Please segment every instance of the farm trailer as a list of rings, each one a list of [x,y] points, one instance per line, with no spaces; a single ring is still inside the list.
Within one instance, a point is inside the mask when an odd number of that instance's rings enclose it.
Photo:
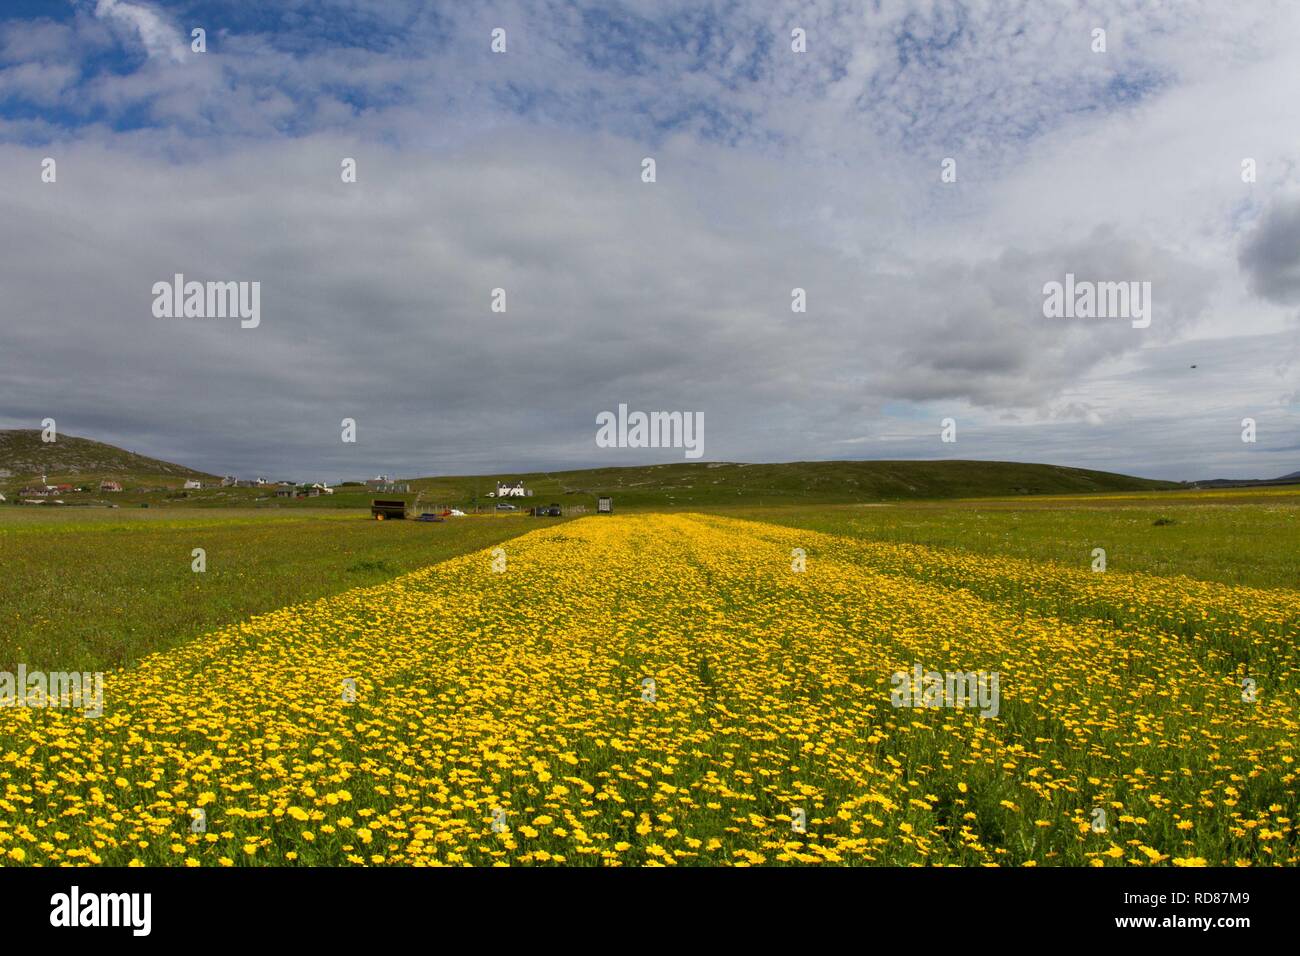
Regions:
[[[406,501],[398,499],[372,499],[371,514],[376,520],[389,520],[404,519],[406,515]]]

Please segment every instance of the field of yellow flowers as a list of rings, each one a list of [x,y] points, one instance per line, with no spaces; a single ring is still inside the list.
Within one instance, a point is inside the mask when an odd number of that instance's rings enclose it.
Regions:
[[[1300,858],[1296,825],[1298,713],[1297,593],[1107,572],[859,540],[715,516],[680,514],[588,518],[540,530],[384,583],[254,617],[106,676],[101,718],[64,708],[0,707],[0,857],[11,864],[732,865],[1294,865]],[[895,673],[923,670],[998,674],[996,716],[971,707],[903,707],[890,700]]]

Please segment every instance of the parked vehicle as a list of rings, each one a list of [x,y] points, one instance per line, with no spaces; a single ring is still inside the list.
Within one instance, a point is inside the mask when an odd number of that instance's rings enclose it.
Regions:
[[[406,518],[406,504],[405,500],[381,499],[372,499],[371,515],[378,520],[397,520]]]
[[[514,505],[506,503],[498,503],[495,507],[497,511],[515,511],[518,509]]]

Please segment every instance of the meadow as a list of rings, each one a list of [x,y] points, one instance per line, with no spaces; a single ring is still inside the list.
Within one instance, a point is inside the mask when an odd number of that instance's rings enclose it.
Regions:
[[[1296,770],[1300,664],[1296,591],[1270,580],[1257,587],[1184,575],[1090,570],[1086,557],[1063,561],[870,538],[873,508],[852,516],[796,515],[788,521],[825,521],[851,534],[705,513],[589,517],[557,525],[511,524],[527,533],[373,585],[244,618],[107,675],[104,716],[91,720],[68,708],[1,708],[0,851],[11,863],[153,865],[348,864],[389,865],[1294,865],[1298,860]],[[895,677],[919,665],[927,671],[999,675],[996,713],[969,706],[897,707]],[[1048,553],[1074,538],[1039,531]]]
[[[487,514],[436,524],[370,521],[365,511],[314,498],[291,507],[0,508],[0,670],[12,670],[21,661],[32,667],[71,670],[116,668],[257,613],[383,581],[532,530],[534,520],[517,515]],[[1133,492],[1118,494],[881,503],[714,507],[716,513],[878,542],[915,544],[993,557],[1008,556],[1087,569],[1095,547],[1106,549],[1108,569],[1270,588],[1300,588],[1300,493],[1276,488],[1235,492]],[[206,572],[193,573],[191,553],[198,546],[206,551]]]
[[[994,557],[1003,555],[1082,568],[1091,567],[1095,547],[1105,549],[1108,569],[1164,576],[1183,575],[1205,580],[1264,588],[1300,589],[1300,491],[1274,488],[1237,491],[1186,491],[1021,498],[755,508],[746,506],[725,513],[873,541],[915,544]]]
[[[486,516],[442,523],[374,522],[366,512],[143,509],[39,508],[0,508],[0,670],[13,671],[20,661],[30,668],[91,671],[132,665],[147,654],[173,647],[216,628],[265,611],[378,582],[517,535],[530,527],[523,518]],[[204,549],[206,571],[193,571],[193,549]]]

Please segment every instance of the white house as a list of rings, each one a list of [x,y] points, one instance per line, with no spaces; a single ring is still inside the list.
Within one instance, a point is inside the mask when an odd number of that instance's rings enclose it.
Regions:
[[[409,493],[409,483],[391,480],[386,476],[381,475],[376,478],[366,482],[367,490],[375,492],[400,493]]]
[[[183,488],[186,490],[198,490],[202,489],[202,481],[195,479],[189,479],[184,482]]]
[[[500,498],[517,497],[526,497],[532,494],[524,488],[524,484],[521,479],[513,484],[497,482],[496,491],[494,497]]]

